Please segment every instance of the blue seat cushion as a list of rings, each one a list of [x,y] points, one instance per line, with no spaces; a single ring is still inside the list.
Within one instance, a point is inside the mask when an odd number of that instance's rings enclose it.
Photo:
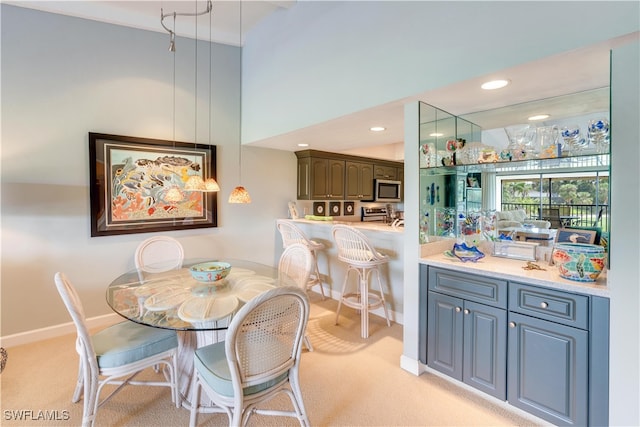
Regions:
[[[113,368],[141,360],[177,347],[177,335],[175,331],[146,326],[129,321],[125,321],[109,327],[95,334],[91,338],[97,357],[99,368]]]
[[[217,343],[202,347],[196,350],[194,360],[194,366],[208,385],[219,394],[228,397],[233,397],[233,387],[229,368],[225,352],[225,342]],[[247,387],[242,391],[245,396],[251,395],[267,389],[286,379],[288,375],[288,371],[273,379],[263,383]]]

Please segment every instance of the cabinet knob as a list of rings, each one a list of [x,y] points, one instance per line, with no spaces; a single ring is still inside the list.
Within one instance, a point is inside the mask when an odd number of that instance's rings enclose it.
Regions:
[[[464,312],[465,315],[467,315],[471,312],[470,311],[469,309],[465,309]]]
[[[512,321],[513,322],[509,322],[509,326],[510,328],[514,328],[516,327],[516,323]]]
[[[455,310],[456,313],[458,313],[462,310],[461,309],[460,307],[456,307]]]
[[[540,305],[540,307],[544,309],[548,308],[548,303],[544,302],[541,302]]]

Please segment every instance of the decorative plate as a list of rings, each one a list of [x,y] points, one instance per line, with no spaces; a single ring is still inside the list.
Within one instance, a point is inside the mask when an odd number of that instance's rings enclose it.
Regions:
[[[178,311],[178,315],[182,320],[193,323],[222,319],[233,313],[236,309],[239,303],[238,299],[234,296],[225,296],[223,297],[211,296],[202,298],[191,298],[182,303]]]

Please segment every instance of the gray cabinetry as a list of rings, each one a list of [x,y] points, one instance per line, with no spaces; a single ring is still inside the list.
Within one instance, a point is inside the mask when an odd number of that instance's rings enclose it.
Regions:
[[[506,282],[473,275],[458,273],[440,269],[429,269],[428,324],[427,364],[435,369],[500,399],[506,399]]]
[[[350,200],[373,200],[373,164],[360,162],[346,161],[345,166],[346,185],[345,188],[345,199]]]
[[[555,425],[608,425],[609,300],[605,298],[492,278],[483,274],[474,274],[436,267],[421,265],[420,276],[420,303],[427,311],[420,314],[420,360],[430,367],[509,403]]]
[[[585,425],[605,425],[608,421],[608,376],[597,372],[608,369],[608,334],[603,326],[608,324],[608,301],[601,298],[559,291],[513,282],[509,284],[508,381],[508,399],[509,403],[556,425],[580,426]],[[603,365],[596,361],[607,362]],[[596,406],[591,408],[590,401]]]

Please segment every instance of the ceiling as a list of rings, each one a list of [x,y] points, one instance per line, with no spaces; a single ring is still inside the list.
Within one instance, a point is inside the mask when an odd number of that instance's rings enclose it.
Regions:
[[[608,86],[609,84],[609,52],[611,48],[639,35],[633,34],[618,39],[511,68],[495,73],[398,100],[291,132],[258,141],[250,141],[250,145],[293,151],[302,149],[296,144],[303,142],[309,144],[309,148],[326,151],[357,153],[372,155],[372,147],[383,148],[404,144],[404,106],[407,102],[422,101],[459,116],[477,112],[468,118],[484,129],[493,129],[526,121],[531,109],[523,111],[522,107],[500,108]],[[96,1],[86,2],[4,1],[10,4],[154,31],[164,32],[160,24],[161,8],[164,13],[194,13],[205,9],[206,1]],[[294,7],[297,0],[267,1],[242,1],[242,22],[240,26],[238,1],[215,1],[213,8],[211,37],[213,41],[234,45],[240,45],[239,29],[245,34],[266,16],[280,9]],[[559,118],[574,113],[565,103],[539,103],[535,104],[543,112]],[[578,103],[572,102],[581,111],[599,111],[604,101],[608,106],[608,98],[583,96]],[[178,17],[175,30],[178,36],[195,37],[194,18]],[[507,78],[512,83],[505,88],[494,91],[480,90],[480,84],[494,77]],[[198,23],[198,38],[209,39],[208,19],[199,18]],[[374,125],[384,126],[386,131],[374,133],[368,129]],[[402,160],[402,150],[395,150],[397,156],[392,160]],[[167,18],[164,23],[172,29],[172,18]]]

